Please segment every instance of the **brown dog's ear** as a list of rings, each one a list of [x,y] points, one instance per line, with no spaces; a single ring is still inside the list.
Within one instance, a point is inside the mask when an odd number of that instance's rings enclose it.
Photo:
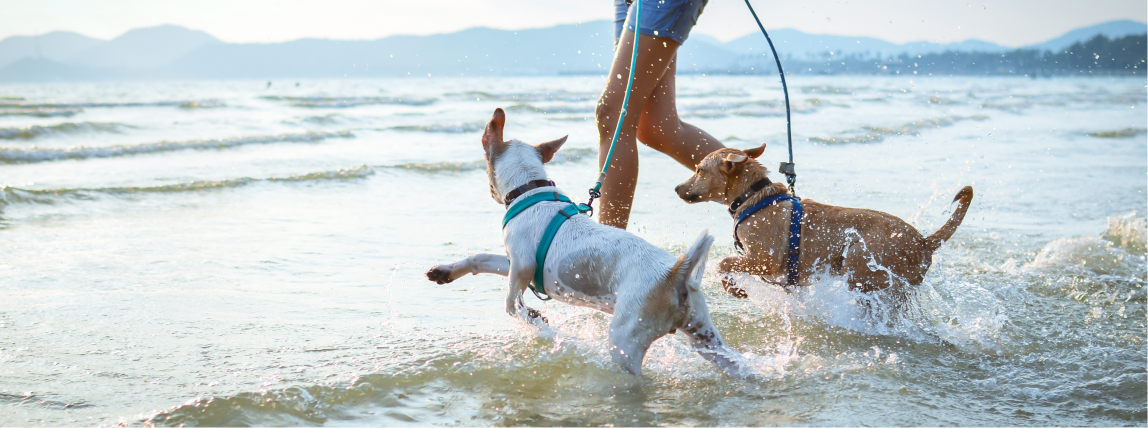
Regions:
[[[728,173],[733,172],[738,164],[745,162],[749,158],[746,154],[739,152],[734,152],[732,153],[726,153],[723,157],[721,166],[718,168],[724,173]]]
[[[744,150],[744,153],[751,158],[755,159],[762,155],[765,149],[767,144],[763,143],[760,147],[748,149]]]
[[[543,163],[547,163],[552,160],[555,154],[566,141],[569,136],[565,136],[558,139],[536,145],[535,147],[541,156]]]
[[[503,130],[505,123],[505,113],[501,108],[497,108],[494,112],[492,118],[485,128],[482,139],[482,143],[485,151],[489,154],[494,145],[503,143]]]

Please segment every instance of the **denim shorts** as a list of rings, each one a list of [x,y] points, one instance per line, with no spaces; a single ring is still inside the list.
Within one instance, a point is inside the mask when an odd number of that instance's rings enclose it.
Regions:
[[[633,0],[643,2],[642,7],[640,33],[652,36],[669,38],[681,44],[686,40],[691,29],[696,23],[708,0]],[[623,31],[623,24],[627,30],[634,31],[634,23],[630,18],[634,13],[634,5],[627,5],[625,0],[615,0],[615,45],[620,38]]]

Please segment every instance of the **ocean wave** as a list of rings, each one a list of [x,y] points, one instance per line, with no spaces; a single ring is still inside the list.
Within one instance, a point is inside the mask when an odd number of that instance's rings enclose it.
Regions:
[[[887,136],[904,135],[919,135],[919,132],[925,129],[951,126],[959,122],[968,120],[981,121],[987,120],[989,116],[979,115],[973,116],[947,116],[936,118],[923,119],[893,127],[862,126],[863,133],[837,137],[808,137],[809,141],[831,144],[872,143],[883,141]]]
[[[46,135],[69,134],[93,132],[100,132],[119,133],[122,128],[133,128],[132,126],[116,123],[94,122],[66,122],[61,124],[43,126],[39,125],[34,125],[26,127],[0,128],[0,140],[19,140],[33,139]]]
[[[467,98],[472,98],[476,100],[517,101],[517,102],[530,101],[584,101],[597,99],[599,93],[584,93],[570,92],[563,90],[547,91],[516,93],[491,93],[480,91],[468,91],[461,94],[447,94],[450,95],[460,95]]]
[[[486,162],[482,159],[472,161],[450,161],[419,163],[413,163],[379,166],[381,168],[405,170],[430,173],[450,172],[462,172],[486,169]],[[597,159],[597,150],[585,148],[571,148],[558,151],[548,164],[557,164],[580,161],[588,159]]]
[[[340,122],[345,118],[343,115],[333,113],[328,115],[318,116],[310,116],[302,119],[301,121],[308,123],[322,125],[329,125],[336,124]]]
[[[420,125],[408,125],[394,126],[387,129],[401,131],[425,132],[438,133],[465,133],[481,131],[485,128],[485,122],[464,122],[466,123],[442,124]]]
[[[202,180],[164,185],[90,188],[74,188],[31,190],[7,186],[0,189],[0,206],[16,203],[29,203],[54,204],[62,199],[92,199],[98,195],[128,195],[144,193],[176,193],[239,187],[258,182],[298,182],[332,180],[346,180],[366,177],[374,173],[373,167],[361,165],[357,167],[281,177],[259,178],[246,177],[222,180]]]
[[[377,97],[336,97],[314,96],[280,96],[272,95],[259,97],[262,99],[274,101],[282,101],[292,106],[311,108],[346,108],[367,105],[380,105],[393,104],[415,106],[424,106],[434,104],[437,100],[433,98],[410,98],[381,96]]]
[[[1086,133],[1088,136],[1100,138],[1121,138],[1134,137],[1141,134],[1148,133],[1148,129],[1142,128],[1134,128],[1130,127],[1124,129],[1109,131],[1101,131]]]
[[[0,108],[33,109],[39,109],[43,108],[52,109],[72,109],[95,108],[136,107],[162,107],[205,106],[216,107],[224,105],[221,101],[211,99],[205,100],[173,100],[142,102],[92,102],[70,103],[54,103],[0,102]]]
[[[8,110],[0,110],[0,117],[7,116],[22,116],[45,117],[70,117],[83,111],[83,108],[20,108],[22,109]]]
[[[102,146],[94,147],[86,146],[66,148],[0,148],[0,164],[29,163],[74,159],[105,158],[150,153],[197,149],[222,149],[245,145],[287,142],[314,142],[332,138],[355,138],[354,134],[348,131],[338,132],[315,132],[215,139],[207,139],[173,142],[162,142],[131,145]]]
[[[804,93],[838,94],[851,94],[855,93],[855,89],[849,88],[829,86],[830,85],[822,85],[818,86],[804,86],[799,88],[800,91]]]
[[[505,109],[509,111],[522,112],[530,112],[544,114],[556,114],[579,113],[591,113],[595,111],[593,105],[560,105],[540,107],[529,104],[514,104]]]
[[[711,118],[726,117],[732,115],[746,117],[783,117],[786,113],[784,100],[757,100],[744,102],[714,102],[702,104],[679,106],[679,111],[683,112],[683,117]],[[806,100],[791,103],[790,108],[791,113],[812,113],[822,106],[839,105],[816,98],[811,98]]]

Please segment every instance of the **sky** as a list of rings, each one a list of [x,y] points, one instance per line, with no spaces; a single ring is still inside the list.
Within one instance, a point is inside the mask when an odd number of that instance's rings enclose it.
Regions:
[[[101,39],[113,38],[131,29],[170,24],[201,30],[227,42],[262,43],[311,38],[372,40],[398,34],[420,35],[453,32],[477,26],[514,30],[613,18],[612,0],[403,0],[327,0],[321,1],[269,0],[0,0],[0,39],[14,35],[32,35],[58,30],[71,31]],[[808,33],[874,37],[897,43],[927,41],[944,43],[978,39],[1014,47],[1042,42],[1077,28],[1117,19],[1148,20],[1148,0],[1007,0],[993,1],[905,0],[751,0],[767,28],[794,28]],[[693,31],[726,41],[758,31],[742,0],[711,0]]]

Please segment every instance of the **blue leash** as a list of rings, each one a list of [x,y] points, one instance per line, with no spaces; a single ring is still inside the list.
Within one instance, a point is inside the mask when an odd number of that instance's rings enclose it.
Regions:
[[[771,49],[777,68],[779,72],[785,99],[787,127],[789,162],[782,162],[779,167],[779,171],[786,175],[790,191],[796,196],[795,185],[796,175],[793,158],[793,150],[791,124],[790,102],[784,72],[779,57],[772,41],[748,0],[744,0],[746,4],[766,39]]]

